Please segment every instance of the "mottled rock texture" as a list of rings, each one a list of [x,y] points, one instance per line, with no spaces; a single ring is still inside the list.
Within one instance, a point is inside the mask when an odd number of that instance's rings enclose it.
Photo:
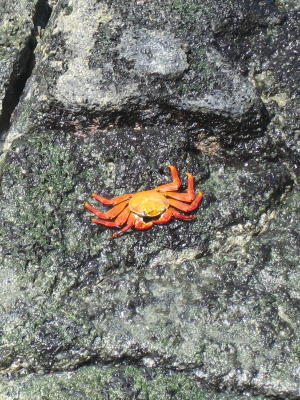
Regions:
[[[25,83],[31,72],[33,66],[34,60],[33,50],[36,44],[36,35],[38,30],[45,26],[50,10],[49,4],[42,0],[21,0],[14,2],[4,0],[0,0],[0,8],[1,12],[0,17],[0,150],[2,146],[3,137],[9,125],[9,121],[11,113],[16,105]]]
[[[299,399],[299,349],[300,333],[299,176],[299,7],[296,1],[212,0],[136,0],[59,0],[50,2],[52,14],[29,58],[35,60],[33,71],[26,69],[29,78],[11,118],[1,160],[0,239],[0,373],[0,397],[6,400],[70,399],[235,399]],[[81,204],[95,191],[108,197],[151,188],[170,181],[167,164],[177,165],[186,188],[186,171],[195,174],[197,190],[205,191],[204,202],[196,212],[198,219],[191,222],[177,221],[142,232],[133,230],[115,239],[110,236],[114,230],[91,224]],[[47,3],[38,1],[39,14],[47,19]],[[19,17],[26,18],[30,6]]]

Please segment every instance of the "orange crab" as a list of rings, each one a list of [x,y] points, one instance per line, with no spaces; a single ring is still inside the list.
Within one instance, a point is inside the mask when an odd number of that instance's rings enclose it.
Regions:
[[[171,173],[173,181],[169,183],[155,187],[154,189],[133,193],[124,194],[110,199],[106,198],[94,193],[90,196],[103,204],[114,206],[110,210],[104,213],[99,210],[87,202],[83,203],[85,208],[95,214],[97,218],[91,219],[91,222],[97,223],[109,227],[120,227],[126,225],[111,236],[115,237],[119,235],[133,227],[139,230],[145,230],[150,228],[156,224],[164,224],[170,221],[173,217],[178,219],[187,220],[198,218],[193,215],[186,215],[179,213],[176,209],[186,212],[190,212],[196,209],[201,203],[203,196],[202,192],[195,194],[194,185],[194,176],[187,172],[188,182],[187,192],[182,193],[177,192],[181,186],[181,181],[176,167],[170,164],[168,167]],[[145,222],[144,217],[153,219]]]

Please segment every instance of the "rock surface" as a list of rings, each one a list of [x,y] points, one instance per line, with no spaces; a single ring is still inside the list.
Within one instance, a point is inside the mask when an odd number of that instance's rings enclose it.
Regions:
[[[17,103],[26,81],[31,72],[34,60],[33,54],[33,50],[36,44],[36,34],[38,29],[44,27],[47,20],[50,9],[46,1],[30,0],[21,0],[17,2],[10,2],[6,0],[1,0],[0,3],[1,14],[0,19],[0,144],[2,148],[3,136],[9,125],[10,115]]]
[[[236,0],[199,2],[190,0],[138,1],[60,0],[51,2],[52,15],[34,51],[35,65],[12,117],[1,160],[0,239],[0,305],[0,394],[3,399],[146,399],[299,399],[299,301],[300,297],[299,210],[299,83],[297,47],[299,36],[299,9],[297,2]],[[197,211],[198,219],[192,222],[177,221],[142,232],[133,230],[115,239],[111,238],[112,230],[91,224],[81,204],[95,191],[107,197],[148,189],[170,181],[167,164],[176,164],[186,188],[186,171],[195,174],[197,190],[205,191],[204,202]]]

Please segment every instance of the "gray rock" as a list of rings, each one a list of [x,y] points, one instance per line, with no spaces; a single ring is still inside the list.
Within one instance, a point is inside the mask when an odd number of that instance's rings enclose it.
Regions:
[[[25,82],[31,73],[33,62],[33,49],[36,43],[36,38],[37,29],[43,27],[49,11],[46,2],[22,0],[12,3],[5,0],[0,0],[1,15],[0,20],[0,119],[0,139],[8,128],[11,113],[16,105],[24,87]]]
[[[162,31],[153,31],[143,29],[137,32],[124,32],[120,41],[120,56],[123,57],[129,61],[133,61],[135,70],[137,74],[144,77],[148,75],[155,74],[171,78],[182,75],[182,73],[188,68],[187,55],[181,47],[179,39],[175,39],[174,34]]]
[[[6,400],[75,397],[93,399],[117,398],[158,399],[299,399],[298,341],[299,259],[299,137],[297,113],[297,76],[294,56],[297,39],[297,10],[293,4],[254,3],[249,0],[222,3],[212,0],[205,4],[189,1],[107,1],[61,1],[56,4],[46,29],[35,50],[36,64],[13,116],[1,163],[0,236],[1,279],[0,394]],[[195,221],[173,221],[145,232],[132,230],[115,239],[110,236],[114,230],[90,222],[90,214],[81,206],[86,199],[101,209],[106,208],[90,198],[92,191],[108,197],[149,189],[170,181],[167,167],[170,163],[177,166],[186,189],[186,171],[196,176],[196,190],[205,192],[203,204],[195,212],[198,217]]]

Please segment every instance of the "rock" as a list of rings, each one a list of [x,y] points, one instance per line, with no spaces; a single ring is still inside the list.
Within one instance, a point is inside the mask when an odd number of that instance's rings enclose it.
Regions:
[[[43,28],[48,18],[49,10],[49,6],[43,1],[33,1],[23,0],[10,4],[6,0],[1,0],[0,4],[1,10],[1,22],[0,45],[1,49],[0,66],[0,134],[2,137],[8,127],[11,114],[17,103],[26,81],[31,73],[33,65],[33,49],[36,44],[36,35],[38,27]]]
[[[13,113],[1,160],[0,239],[1,278],[0,291],[5,294],[0,301],[1,340],[0,347],[0,393],[4,399],[66,398],[70,395],[93,399],[111,397],[167,399],[172,398],[246,399],[259,398],[295,399],[299,397],[298,380],[298,345],[299,186],[299,136],[297,114],[297,79],[294,55],[297,38],[297,8],[291,3],[238,1],[197,3],[191,0],[152,1],[62,1],[52,2],[53,13],[34,53],[36,62],[19,103]],[[144,232],[132,230],[113,240],[112,229],[89,223],[90,214],[81,207],[93,191],[107,197],[149,189],[169,181],[168,164],[177,166],[186,189],[186,171],[196,176],[196,190],[205,192],[204,201],[197,211],[197,221],[175,221]]]

